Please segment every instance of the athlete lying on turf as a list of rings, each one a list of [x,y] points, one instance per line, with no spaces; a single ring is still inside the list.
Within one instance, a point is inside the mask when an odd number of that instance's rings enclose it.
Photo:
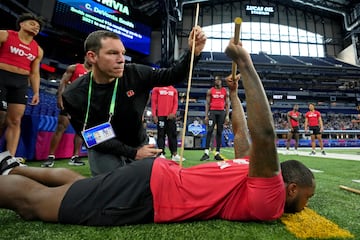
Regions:
[[[233,111],[232,120],[235,137],[234,143],[236,160],[210,162],[187,168],[182,168],[175,162],[160,158],[149,158],[137,161],[126,166],[92,178],[86,178],[68,169],[51,169],[22,167],[10,156],[5,153],[1,153],[0,173],[9,175],[0,175],[0,207],[15,210],[23,219],[86,225],[117,225],[153,222],[158,223],[210,219],[214,218],[238,221],[275,220],[285,212],[296,212],[302,210],[314,193],[315,185],[314,177],[310,170],[298,161],[292,160],[279,164],[275,140],[275,133],[271,111],[261,82],[254,67],[250,56],[240,43],[236,45],[231,39],[225,53],[237,64],[242,76],[242,84],[245,91],[247,106],[247,127],[241,104],[237,94],[239,76],[235,79],[227,78]],[[247,136],[251,136],[251,145]]]

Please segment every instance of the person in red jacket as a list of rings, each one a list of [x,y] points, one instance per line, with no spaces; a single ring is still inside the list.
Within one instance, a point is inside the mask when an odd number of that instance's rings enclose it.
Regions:
[[[159,156],[165,158],[165,137],[168,136],[168,143],[169,149],[171,153],[171,159],[175,161],[180,161],[180,157],[177,153],[177,136],[176,117],[178,106],[178,91],[172,86],[167,86],[163,87],[156,87],[152,89],[151,100],[151,105],[153,120],[157,127],[157,147],[163,151]],[[181,160],[185,160],[184,158]]]
[[[40,165],[43,167],[53,167],[55,158],[55,152],[58,146],[65,131],[70,124],[69,115],[64,109],[62,98],[62,94],[64,91],[66,86],[70,84],[78,78],[85,74],[91,70],[91,65],[85,57],[84,63],[78,63],[69,65],[63,75],[58,88],[57,97],[57,104],[60,111],[58,117],[58,121],[57,126],[55,132],[52,136],[50,144],[50,148],[48,157],[47,161],[44,162]],[[80,160],[79,155],[80,148],[83,142],[82,136],[75,134],[74,140],[74,144],[73,155],[69,161],[69,165],[81,166],[86,164]]]
[[[248,52],[243,48],[240,41],[236,46],[232,39],[225,53],[237,64],[241,73],[243,86],[245,91],[247,107],[247,122],[237,93],[239,76],[234,79],[228,78],[233,110],[232,117],[233,131],[235,135],[234,146],[237,159],[200,164],[192,167],[183,168],[176,162],[158,157],[139,160],[105,173],[90,178],[86,178],[69,169],[61,168],[54,169],[48,168],[19,167],[19,163],[6,152],[0,153],[0,208],[10,209],[18,213],[23,219],[72,224],[98,226],[113,226],[154,222],[159,223],[185,222],[215,219],[224,219],[230,221],[270,221],[280,218],[284,212],[291,213],[302,211],[315,191],[315,181],[313,173],[300,161],[290,160],[279,163],[276,145],[276,134],[272,114],[265,91]]]
[[[222,80],[221,76],[215,76],[214,83],[214,87],[210,88],[207,92],[206,98],[205,113],[205,122],[207,125],[207,132],[206,139],[205,152],[199,161],[210,160],[209,151],[210,143],[215,126],[216,126],[216,152],[214,158],[216,160],[224,160],[220,155],[220,150],[222,138],[223,125],[229,123],[229,94],[226,89],[222,85]]]
[[[0,113],[3,117],[6,113],[4,124],[6,125],[5,137],[6,143],[6,148],[13,155],[15,155],[20,137],[20,128],[21,120],[24,114],[26,105],[28,101],[27,92],[29,80],[31,84],[33,92],[33,96],[30,104],[35,105],[39,104],[39,97],[40,75],[39,70],[40,62],[43,56],[43,51],[34,38],[40,31],[43,24],[42,19],[32,14],[25,13],[19,16],[17,20],[17,26],[20,31],[4,30],[0,30]]]
[[[306,133],[310,133],[312,150],[309,155],[315,155],[316,153],[315,149],[316,145],[315,138],[318,140],[322,155],[326,155],[326,154],[323,148],[322,133],[324,131],[322,117],[321,118],[321,113],[319,111],[315,110],[315,104],[313,103],[308,104],[309,110],[305,115],[305,120],[304,129]]]
[[[299,136],[299,120],[301,115],[299,111],[298,112],[299,107],[297,103],[293,106],[293,110],[288,112],[287,115],[287,121],[289,125],[290,125],[289,130],[287,137],[286,149],[287,149],[286,153],[288,154],[289,153],[290,143],[292,138],[294,137],[295,141],[294,150],[295,148],[295,154],[298,154]]]

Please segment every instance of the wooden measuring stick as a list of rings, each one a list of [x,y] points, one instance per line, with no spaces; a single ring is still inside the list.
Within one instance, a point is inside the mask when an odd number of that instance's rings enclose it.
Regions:
[[[192,78],[193,66],[195,50],[195,41],[196,36],[195,31],[193,37],[192,48],[191,57],[189,74],[188,81],[187,93],[186,95],[185,110],[183,126],[181,146],[180,159],[179,164],[181,168],[182,166],[184,149],[185,134],[186,132],[187,120],[188,108],[189,100],[189,96],[191,85]],[[197,3],[196,10],[195,22],[194,26],[196,27],[198,25],[199,7],[199,3]]]
[[[239,40],[240,32],[240,28],[242,21],[243,20],[239,17],[237,17],[237,19],[236,17],[234,21],[235,23],[235,28],[234,39],[234,43],[235,45],[238,44]],[[235,62],[232,62],[232,79],[235,80],[237,70],[237,66]]]
[[[358,189],[351,188],[343,185],[339,185],[339,188],[347,191],[355,193],[360,194],[360,190]]]

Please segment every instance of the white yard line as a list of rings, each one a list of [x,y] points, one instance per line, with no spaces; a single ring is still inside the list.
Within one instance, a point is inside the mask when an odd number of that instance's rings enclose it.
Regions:
[[[317,148],[316,155],[309,155],[311,148],[299,148],[298,150],[298,154],[296,155],[312,157],[325,158],[331,158],[336,159],[347,160],[360,161],[360,155],[358,154],[346,154],[334,153],[326,152],[327,149],[325,148],[326,155],[322,155],[319,148],[318,150]],[[226,152],[233,154],[234,154],[234,150],[231,148],[222,148],[221,151]],[[282,148],[278,148],[278,153],[285,155],[286,155],[286,149]],[[290,150],[290,154],[287,155],[295,155],[292,150]],[[348,148],[335,148],[338,149],[350,149]],[[354,148],[357,149],[359,148]],[[360,153],[360,148],[359,151]]]
[[[319,149],[317,149],[316,154],[317,155],[309,155],[309,154],[311,150],[310,148],[308,149],[298,149],[298,155],[303,156],[313,157],[322,158],[329,158],[345,160],[360,161],[360,155],[354,154],[348,154],[332,153],[326,152],[326,150],[325,148],[326,155],[322,155]],[[278,149],[278,153],[286,155],[286,150],[284,149]],[[292,150],[291,152],[290,150],[290,154],[287,155],[294,155]]]

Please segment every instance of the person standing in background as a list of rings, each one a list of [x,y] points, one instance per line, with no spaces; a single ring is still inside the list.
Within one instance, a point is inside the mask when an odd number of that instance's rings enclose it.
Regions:
[[[207,125],[207,132],[206,139],[205,152],[199,161],[209,160],[210,158],[209,153],[210,143],[214,129],[216,124],[216,151],[214,159],[220,161],[224,159],[220,155],[220,150],[222,137],[223,125],[229,123],[229,96],[228,92],[222,85],[222,80],[221,76],[215,76],[214,86],[207,91],[206,99],[205,112],[205,122]]]
[[[168,146],[171,153],[171,159],[175,161],[180,161],[180,157],[177,153],[177,138],[176,119],[176,115],[178,107],[178,91],[172,86],[168,86],[164,87],[157,87],[153,88],[151,96],[151,105],[153,120],[157,127],[157,147],[163,151],[159,156],[165,158],[165,137],[168,136]],[[181,160],[185,160],[184,158]]]
[[[43,57],[43,50],[33,38],[42,30],[43,22],[41,18],[29,13],[24,13],[18,17],[16,25],[19,31],[7,30],[0,30],[0,115],[5,116],[3,122],[6,126],[5,134],[6,148],[15,157],[20,137],[21,126],[21,120],[24,114],[28,98],[27,94],[29,81],[33,91],[33,96],[30,105],[37,105],[39,102],[40,72],[39,68],[41,60]]]
[[[322,117],[321,119],[321,114],[319,111],[315,110],[315,104],[313,103],[308,104],[309,110],[305,115],[305,124],[304,128],[306,133],[310,131],[311,140],[311,144],[312,150],[309,155],[314,155],[316,154],[315,147],[316,149],[316,144],[315,140],[317,139],[318,140],[322,155],[326,155],[326,154],[323,148],[322,133],[324,131]]]
[[[286,152],[288,155],[289,153],[289,151],[291,140],[294,136],[295,141],[294,150],[295,155],[296,154],[298,154],[299,136],[299,120],[301,115],[299,111],[298,112],[299,107],[297,103],[293,106],[293,110],[288,112],[287,115],[287,121],[290,126],[289,131],[287,135]]]
[[[70,123],[69,116],[67,112],[64,109],[62,98],[62,94],[67,86],[77,79],[79,77],[85,74],[91,70],[91,64],[85,59],[84,63],[78,63],[69,65],[63,75],[58,88],[57,97],[57,104],[60,111],[58,117],[58,121],[56,129],[51,139],[49,153],[47,161],[44,162],[40,165],[43,167],[54,167],[55,153],[56,149],[57,149],[63,135]],[[80,160],[79,155],[80,148],[83,142],[82,136],[75,134],[74,139],[74,144],[73,155],[69,161],[69,165],[81,166],[86,164]]]

